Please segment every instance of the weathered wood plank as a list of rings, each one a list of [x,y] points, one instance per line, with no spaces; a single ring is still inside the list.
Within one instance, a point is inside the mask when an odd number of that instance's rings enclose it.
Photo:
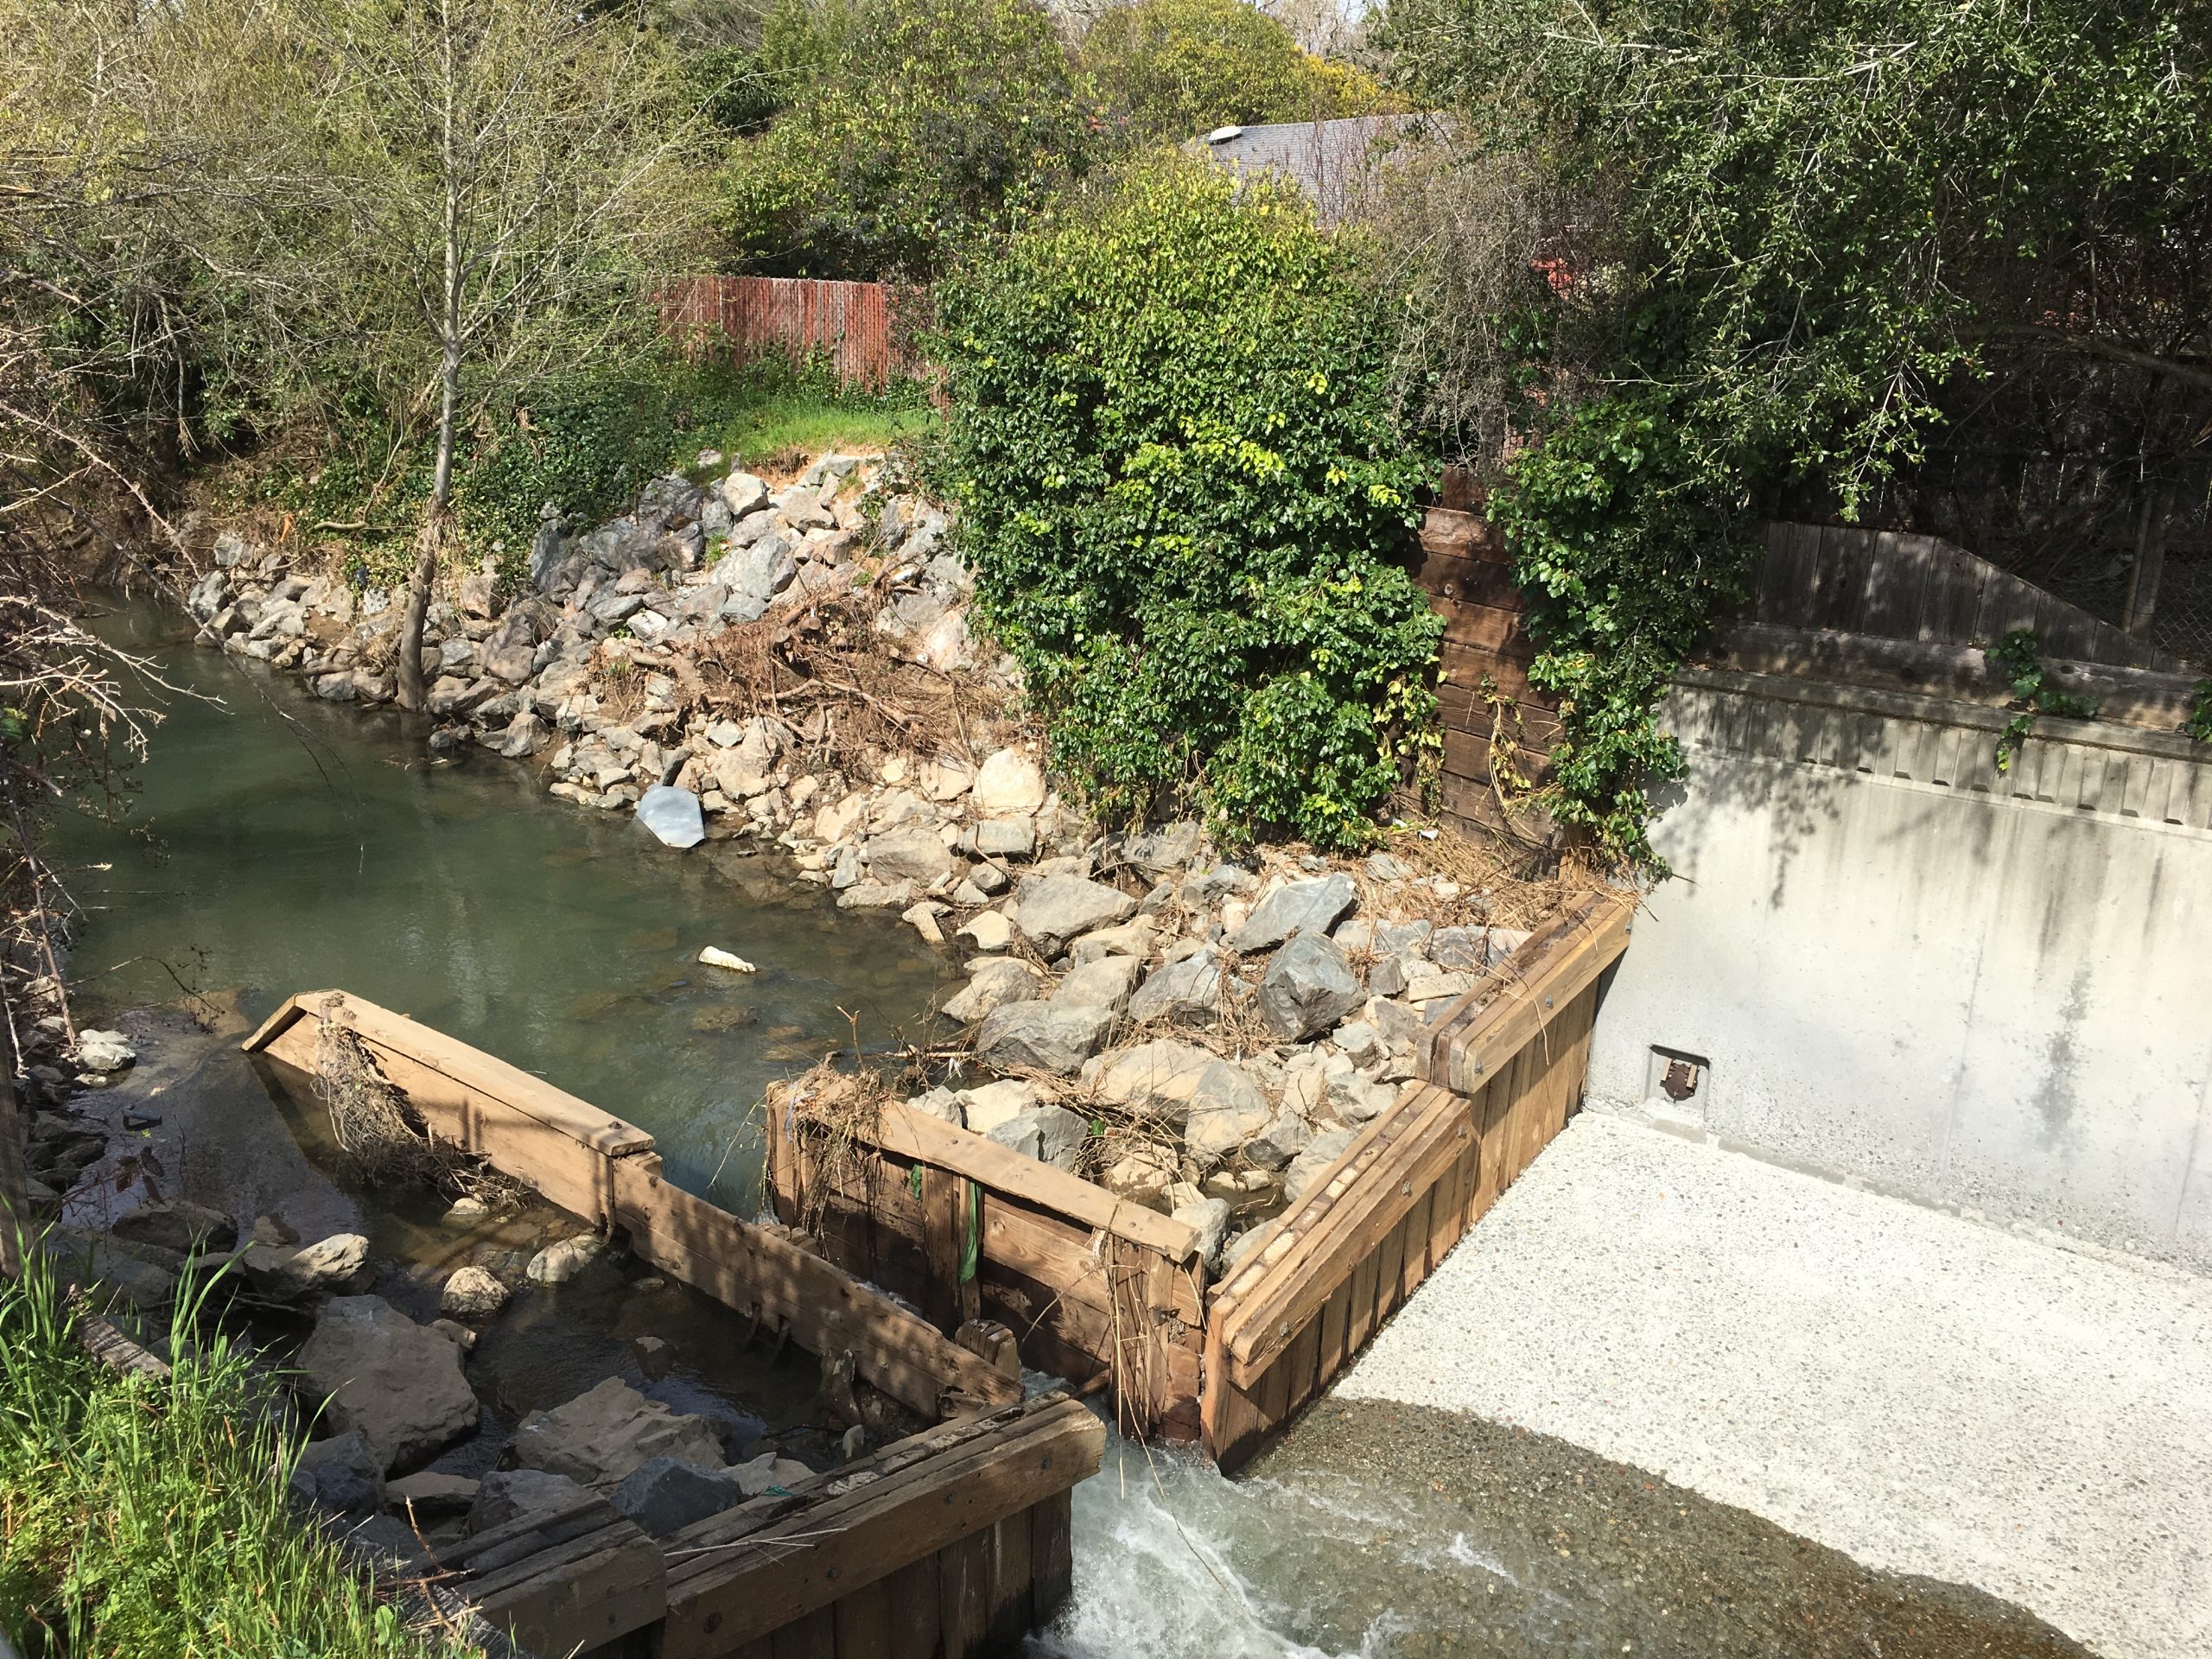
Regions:
[[[893,1645],[891,1600],[891,1580],[886,1579],[849,1591],[833,1604],[836,1659],[904,1659],[900,1650]]]
[[[1048,1623],[1061,1611],[1072,1592],[1072,1542],[1071,1491],[1071,1488],[1045,1498],[1031,1507],[1032,1618],[1039,1625]]]
[[[985,1529],[949,1541],[938,1551],[941,1624],[945,1659],[975,1659],[989,1649],[992,1552],[992,1529]]]
[[[1014,1653],[1033,1625],[1033,1517],[1027,1509],[999,1520],[991,1530],[992,1567],[988,1597],[988,1643],[995,1652]]]
[[[940,1414],[944,1389],[954,1388],[985,1404],[1004,1403],[1019,1396],[1020,1385],[830,1263],[756,1226],[744,1223],[662,1179],[658,1160],[632,1157],[615,1162],[615,1211],[638,1255],[734,1308],[753,1308],[789,1324],[804,1347],[826,1357],[850,1350],[865,1379],[926,1415]]]

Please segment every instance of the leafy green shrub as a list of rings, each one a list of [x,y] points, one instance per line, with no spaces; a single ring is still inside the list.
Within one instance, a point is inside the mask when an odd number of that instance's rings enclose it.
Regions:
[[[942,334],[933,351],[950,375],[944,484],[958,499],[984,620],[1022,664],[1033,697],[1048,716],[1056,754],[1109,817],[1133,818],[1195,784],[1219,823],[1236,832],[1289,829],[1323,846],[1355,846],[1371,837],[1374,814],[1434,740],[1432,671],[1440,625],[1404,569],[1388,562],[1405,543],[1428,464],[1397,435],[1381,394],[1384,343],[1353,279],[1351,253],[1321,236],[1294,190],[1234,181],[1206,165],[1171,155],[1137,163],[1109,187],[1078,194],[1015,239],[1002,257],[961,273],[940,290]]]
[[[464,1643],[418,1638],[391,1604],[380,1604],[336,1543],[292,1511],[285,1489],[299,1443],[262,1412],[246,1358],[213,1329],[181,1355],[170,1378],[125,1377],[95,1361],[75,1341],[76,1311],[65,1300],[42,1258],[35,1257],[21,1281],[0,1280],[0,1629],[29,1658],[138,1659],[156,1654],[185,1659],[465,1659]]]

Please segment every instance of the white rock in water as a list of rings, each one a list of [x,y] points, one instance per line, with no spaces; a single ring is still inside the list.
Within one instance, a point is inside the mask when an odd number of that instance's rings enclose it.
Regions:
[[[87,1072],[109,1073],[124,1070],[135,1064],[137,1055],[120,1031],[86,1029],[79,1032],[77,1055],[78,1065]]]
[[[693,791],[668,785],[656,785],[647,790],[639,799],[636,808],[638,819],[665,845],[685,850],[706,838],[700,801]]]
[[[709,945],[702,950],[697,959],[701,963],[736,972],[749,973],[756,971],[755,965],[736,955],[715,946]]]

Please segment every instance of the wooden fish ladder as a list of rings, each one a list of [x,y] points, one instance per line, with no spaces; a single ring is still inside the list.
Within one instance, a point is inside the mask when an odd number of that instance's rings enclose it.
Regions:
[[[1635,908],[1626,894],[1584,893],[1434,1021],[1421,1060],[1421,1082],[1371,1122],[1297,1205],[1276,1218],[1222,1283],[1209,1287],[1192,1229],[965,1130],[894,1104],[885,1104],[858,1160],[822,1156],[821,1128],[788,1101],[770,1122],[770,1192],[784,1221],[818,1215],[823,1245],[841,1265],[895,1289],[946,1327],[980,1311],[1012,1327],[1024,1362],[1112,1395],[1125,1433],[1201,1442],[1226,1470],[1238,1467],[1319,1394],[1560,1128],[1581,1096],[1592,1028],[1606,974],[1628,944]],[[966,1217],[981,1217],[978,1274],[963,1281]]]

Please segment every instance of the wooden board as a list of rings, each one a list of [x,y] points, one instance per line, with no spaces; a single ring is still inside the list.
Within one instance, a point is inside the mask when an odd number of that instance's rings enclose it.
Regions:
[[[789,1325],[800,1345],[822,1357],[853,1351],[860,1376],[926,1416],[940,1415],[948,1387],[988,1406],[1019,1398],[1020,1384],[835,1266],[761,1228],[744,1223],[663,1179],[658,1157],[631,1157],[614,1164],[615,1215],[638,1255],[734,1308],[752,1309]]]
[[[732,1649],[950,1547],[958,1559],[938,1575],[939,1629],[949,1634],[988,1628],[995,1528],[1096,1471],[1103,1454],[1103,1427],[1081,1403],[1063,1398],[1001,1432],[985,1435],[891,1475],[823,1499],[721,1547],[692,1541],[692,1529],[671,1541],[691,1551],[672,1573],[661,1659],[720,1659]]]

